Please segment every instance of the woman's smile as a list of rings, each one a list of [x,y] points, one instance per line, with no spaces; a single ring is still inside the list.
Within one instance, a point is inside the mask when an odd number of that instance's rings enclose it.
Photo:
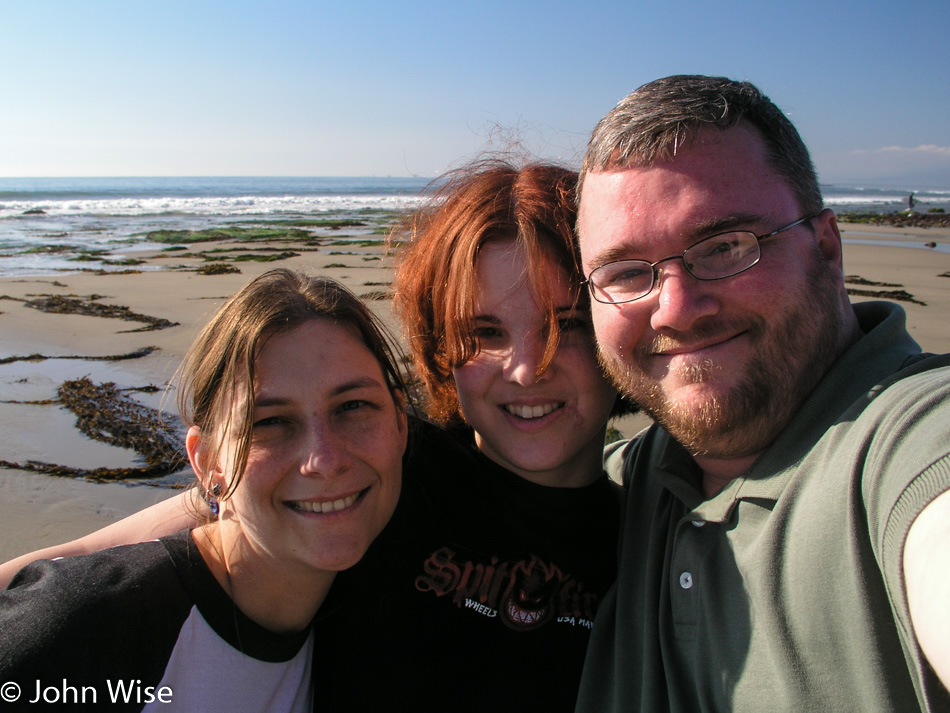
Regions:
[[[544,281],[555,295],[559,331],[557,351],[543,370],[548,320],[526,275],[528,265],[522,247],[514,241],[497,241],[484,244],[477,259],[474,317],[478,354],[453,372],[462,414],[475,433],[476,444],[489,458],[530,481],[552,486],[577,487],[599,477],[605,425],[616,399],[616,392],[604,376],[596,360],[586,307],[577,305],[578,289],[571,285],[566,271],[550,261],[545,267]]]

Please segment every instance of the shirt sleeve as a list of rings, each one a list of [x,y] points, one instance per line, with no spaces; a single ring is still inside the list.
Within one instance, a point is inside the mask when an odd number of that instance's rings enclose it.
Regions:
[[[16,704],[4,700],[3,710],[33,710],[28,701],[36,696],[37,685],[95,689],[101,700],[109,684],[121,679],[158,682],[191,604],[178,583],[177,575],[160,542],[117,548],[88,556],[31,563],[17,574],[6,591],[0,593],[0,682],[17,684],[22,692]]]
[[[950,368],[940,368],[913,375],[901,380],[881,391],[864,414],[871,419],[870,427],[864,430],[862,492],[868,515],[872,541],[889,579],[899,573],[886,571],[895,567],[899,570],[904,540],[914,520],[927,504],[950,487]]]

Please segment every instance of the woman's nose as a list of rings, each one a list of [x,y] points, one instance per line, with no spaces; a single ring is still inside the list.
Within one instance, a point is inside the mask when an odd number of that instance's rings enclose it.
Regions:
[[[505,375],[507,380],[524,386],[528,386],[544,379],[549,370],[539,374],[539,369],[542,362],[545,346],[537,335],[532,335],[516,342],[511,348],[505,369]]]
[[[308,475],[329,477],[345,469],[349,461],[349,452],[344,441],[332,428],[329,424],[321,422],[310,426],[308,438],[303,446],[302,461],[302,471]]]

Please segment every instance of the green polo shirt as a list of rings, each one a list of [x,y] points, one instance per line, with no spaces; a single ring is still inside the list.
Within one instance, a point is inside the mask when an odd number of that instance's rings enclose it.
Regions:
[[[925,356],[906,332],[903,309],[894,304],[875,302],[855,305],[865,336],[837,361],[780,436],[744,475],[707,501],[701,492],[698,469],[690,456],[658,426],[608,455],[608,469],[621,472],[627,490],[618,582],[599,610],[588,652],[577,710],[583,712],[738,711],[950,711],[950,697],[923,659],[912,633],[902,578],[902,546],[911,523],[927,503],[950,487],[950,356]]]

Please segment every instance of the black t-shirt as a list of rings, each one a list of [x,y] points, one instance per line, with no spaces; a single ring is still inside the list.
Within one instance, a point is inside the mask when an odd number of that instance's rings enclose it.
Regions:
[[[316,707],[326,711],[500,712],[507,711],[573,711],[592,620],[601,599],[615,578],[619,509],[618,488],[605,477],[586,488],[552,488],[531,483],[490,461],[468,444],[428,424],[417,424],[407,457],[402,496],[393,519],[359,566],[339,577],[332,596],[319,615],[314,666]]]

